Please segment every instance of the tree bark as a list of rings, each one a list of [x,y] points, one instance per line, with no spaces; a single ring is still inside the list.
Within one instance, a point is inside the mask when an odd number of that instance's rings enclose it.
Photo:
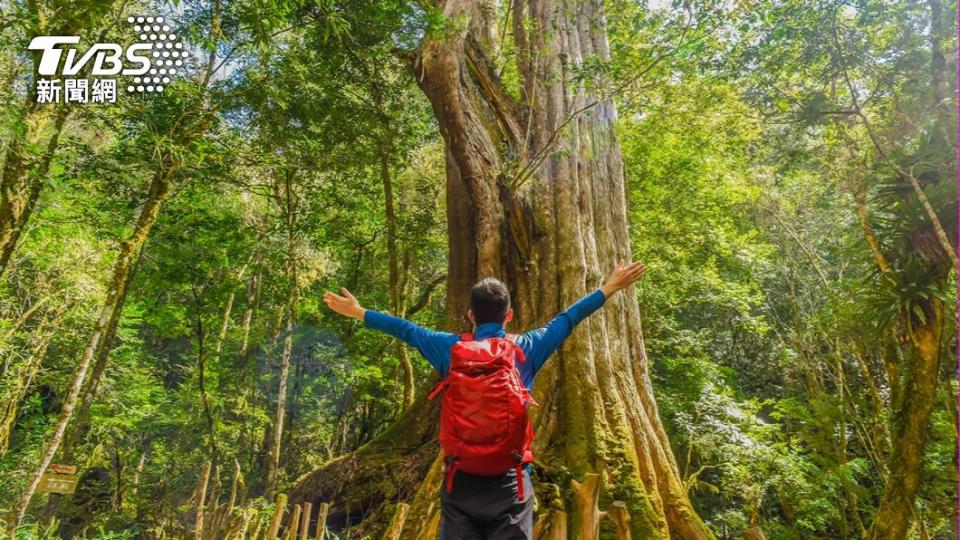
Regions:
[[[195,529],[194,536],[195,540],[203,540],[205,506],[206,502],[207,490],[211,472],[212,462],[207,459],[202,469],[197,490],[197,503],[195,521]]]
[[[128,273],[121,287],[117,292],[115,302],[121,309],[115,309],[112,313],[97,347],[96,357],[87,381],[81,391],[78,408],[75,419],[65,435],[61,451],[64,459],[68,461],[72,459],[76,445],[80,443],[89,428],[89,419],[92,406],[99,393],[99,386],[104,378],[108,361],[112,351],[122,313],[122,307],[125,303],[130,287],[142,261],[142,247],[136,262]]]
[[[923,457],[929,422],[936,394],[941,349],[944,306],[938,299],[928,303],[928,321],[916,329],[911,337],[914,347],[914,358],[904,366],[906,374],[900,405],[895,412],[892,447],[888,462],[889,472],[879,506],[867,536],[867,540],[899,540],[905,538],[914,512],[914,505],[921,480]]]
[[[620,259],[630,259],[623,166],[614,128],[616,113],[613,103],[574,79],[585,57],[609,58],[602,3],[534,0],[514,2],[514,35],[522,84],[520,103],[514,101],[497,78],[480,43],[478,3],[471,0],[447,0],[442,10],[453,28],[427,35],[413,64],[416,80],[430,101],[447,148],[447,207],[449,228],[448,315],[452,320],[466,312],[469,286],[482,276],[500,276],[511,285],[517,324],[524,329],[541,323],[599,285],[604,274]],[[631,288],[616,297],[572,335],[539,377],[536,454],[548,472],[562,466],[577,478],[606,469],[611,480],[605,491],[626,504],[633,519],[630,532],[638,538],[713,538],[693,509],[683,487],[653,396],[635,291]],[[576,524],[584,517],[573,515]]]
[[[382,540],[399,540],[405,523],[408,512],[410,508],[409,504],[399,502],[386,530]]]

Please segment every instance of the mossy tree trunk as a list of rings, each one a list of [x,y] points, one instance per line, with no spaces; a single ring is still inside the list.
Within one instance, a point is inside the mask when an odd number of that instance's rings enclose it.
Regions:
[[[587,58],[609,56],[601,1],[531,0],[514,2],[512,15],[521,85],[515,98],[497,77],[490,55],[496,50],[494,20],[479,0],[449,0],[437,7],[444,13],[446,27],[432,30],[409,61],[416,80],[430,101],[445,142],[447,158],[448,276],[447,308],[451,331],[458,331],[466,313],[470,286],[482,276],[498,276],[511,286],[518,330],[537,326],[600,285],[605,274],[620,259],[631,259],[621,152],[614,131],[616,112],[612,101],[573,80]],[[675,461],[659,416],[649,377],[637,301],[632,288],[614,298],[576,331],[538,377],[535,452],[544,474],[538,494],[542,505],[567,510],[541,514],[541,521],[557,515],[572,521],[564,529],[576,532],[580,517],[570,491],[570,480],[605,471],[607,476],[601,500],[625,500],[635,538],[714,538],[693,509],[680,480]],[[375,464],[368,458],[425,446],[417,437],[433,433],[428,427],[409,434],[393,430],[364,448],[301,480],[293,496],[331,499],[344,496],[356,500],[361,494],[336,487],[338,479],[373,491],[358,463]],[[438,514],[437,461],[419,459],[416,469],[431,473],[413,498],[408,523],[429,525],[405,528],[403,538],[430,537]],[[422,402],[414,405],[402,421],[410,423],[436,422]],[[543,531],[561,528],[548,523]]]
[[[933,299],[924,306],[928,323],[919,326],[909,337],[912,345],[912,356],[904,367],[905,374],[900,404],[895,403],[892,432],[892,446],[887,463],[888,473],[879,507],[866,537],[870,540],[894,540],[906,538],[910,523],[914,515],[914,507],[922,476],[924,452],[930,418],[933,409],[938,383],[938,373],[943,340],[944,305],[939,299]]]
[[[141,209],[132,233],[120,243],[119,254],[114,264],[105,300],[66,390],[61,410],[52,433],[47,441],[38,466],[33,472],[18,501],[9,529],[11,534],[24,517],[42,476],[58,452],[65,433],[72,420],[82,389],[86,382],[89,369],[113,314],[122,309],[125,298],[124,289],[129,274],[132,270],[135,257],[146,241],[152,228],[156,221],[163,203],[169,194],[171,179],[177,166],[171,153],[165,153],[151,180],[146,201]]]
[[[447,199],[449,227],[448,314],[453,320],[465,313],[470,285],[483,276],[500,276],[512,287],[518,329],[537,326],[597,286],[616,261],[631,258],[621,152],[613,129],[617,113],[611,100],[575,80],[588,58],[609,58],[602,1],[530,0],[513,4],[513,31],[521,83],[515,100],[495,74],[489,55],[496,49],[489,26],[493,20],[476,0],[448,0],[442,7],[449,28],[428,35],[413,63],[416,79],[431,103],[447,148]],[[636,296],[632,288],[617,296],[573,334],[539,377],[536,453],[549,478],[566,492],[570,479],[606,470],[605,496],[627,502],[633,534],[642,538],[711,538],[684,491],[652,392]],[[574,524],[580,519],[568,496],[547,504],[566,508]]]
[[[13,137],[8,143],[0,183],[0,274],[6,269],[22,233],[36,206],[59,143],[60,136],[69,114],[69,109],[65,107],[56,107],[28,103],[24,108],[23,133]],[[34,98],[32,94],[27,99]]]

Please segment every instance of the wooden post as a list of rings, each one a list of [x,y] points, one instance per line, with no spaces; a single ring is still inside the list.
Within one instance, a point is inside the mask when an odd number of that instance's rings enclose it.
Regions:
[[[312,503],[306,501],[303,506],[300,529],[299,540],[308,540],[308,533],[310,524],[310,520],[312,509]]]
[[[323,540],[325,535],[327,518],[330,506],[328,502],[322,502],[320,505],[317,520],[316,534],[315,539],[318,540]]]
[[[203,540],[203,527],[204,511],[207,491],[212,465],[211,461],[207,460],[204,464],[199,485],[197,491],[197,510],[195,524],[195,540]]]
[[[559,510],[554,510],[549,513],[544,529],[543,535],[535,538],[542,540],[567,540],[567,514]]]
[[[601,515],[598,508],[598,503],[600,487],[600,474],[590,473],[585,476],[583,483],[573,480],[571,482],[574,493],[574,498],[579,514],[579,540],[597,540],[599,532],[599,523]]]
[[[281,493],[276,495],[276,507],[268,529],[266,539],[269,540],[276,540],[280,527],[282,518],[286,508],[287,498],[287,494]]]
[[[612,520],[615,527],[617,540],[632,540],[631,536],[630,525],[631,518],[625,502],[621,501],[614,501],[611,508],[607,513],[608,517]]]
[[[742,536],[742,540],[766,540],[764,534],[762,530],[759,526],[754,525],[749,528],[744,532]]]
[[[284,536],[288,540],[297,540],[297,534],[299,525],[301,510],[301,505],[295,504],[289,521],[287,534]]]
[[[384,535],[382,540],[399,540],[410,505],[406,503],[399,503],[397,506],[392,518]]]

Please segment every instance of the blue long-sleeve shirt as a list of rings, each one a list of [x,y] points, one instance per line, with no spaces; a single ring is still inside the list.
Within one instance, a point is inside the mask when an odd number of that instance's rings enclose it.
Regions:
[[[518,336],[516,342],[525,355],[525,361],[516,363],[525,387],[532,389],[536,375],[550,356],[563,342],[580,322],[603,306],[607,297],[599,289],[585,296],[562,312],[544,326]],[[380,312],[367,310],[364,316],[364,323],[367,328],[378,330],[400,339],[417,349],[442,376],[446,377],[450,362],[451,349],[460,340],[460,336],[452,333],[429,330],[409,321]],[[493,337],[503,337],[507,334],[501,324],[487,322],[477,326],[473,338],[479,340]]]

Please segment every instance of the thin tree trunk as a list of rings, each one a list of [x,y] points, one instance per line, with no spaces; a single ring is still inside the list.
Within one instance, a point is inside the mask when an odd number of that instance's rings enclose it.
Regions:
[[[15,365],[14,373],[5,375],[6,387],[6,393],[0,403],[0,456],[5,455],[8,450],[13,430],[18,413],[20,404],[26,396],[34,378],[38,372],[50,344],[58,328],[58,324],[64,312],[52,316],[50,321],[43,323],[31,336],[33,347],[28,357]],[[49,331],[45,331],[48,327],[52,327]]]
[[[26,133],[21,137],[14,136],[8,144],[2,177],[0,177],[0,276],[5,271],[22,232],[32,213],[43,187],[65,123],[69,114],[69,108],[59,106],[52,114],[49,107],[28,102],[26,110]],[[52,132],[45,145],[43,153],[35,159],[31,157],[30,147],[39,143],[53,114]],[[33,99],[32,93],[27,99]]]
[[[196,499],[197,503],[195,521],[195,529],[194,536],[195,540],[203,540],[204,518],[207,490],[211,472],[212,462],[208,459],[204,464],[201,474],[198,486]]]
[[[889,262],[871,225],[869,219],[869,211],[867,206],[866,191],[865,186],[858,186],[853,193],[857,208],[857,213],[860,220],[862,232],[878,267],[884,273],[889,273],[891,269]]]
[[[288,318],[280,369],[278,389],[277,404],[274,419],[274,426],[271,443],[271,452],[269,457],[266,488],[265,492],[268,498],[272,497],[275,492],[280,461],[281,445],[285,415],[286,397],[290,364],[290,357],[292,349],[292,337],[294,328],[291,314]]]
[[[147,450],[141,452],[135,472],[132,484],[132,488],[134,495],[138,495],[138,490],[142,474],[145,467],[146,460],[148,455]]]
[[[193,290],[195,313],[195,330],[197,354],[197,379],[198,389],[207,430],[207,445],[210,458],[216,460],[217,453],[216,446],[216,424],[206,386],[206,333],[203,325],[202,308],[202,293],[194,285]]]
[[[938,299],[929,303],[928,322],[916,329],[912,338],[915,358],[905,366],[906,378],[899,408],[896,413],[892,445],[888,466],[889,472],[880,503],[867,537],[870,540],[899,540],[905,538],[914,512],[914,504],[920,483],[923,464],[923,453],[928,432],[928,426],[935,399],[938,377],[941,342],[941,334],[944,306]]]
[[[19,499],[9,529],[11,533],[21,522],[43,474],[49,466],[58,450],[64,434],[71,421],[79,396],[94,356],[108,322],[115,312],[123,307],[120,293],[132,267],[133,259],[146,240],[156,220],[163,202],[169,191],[169,182],[174,169],[169,163],[170,155],[166,157],[158,168],[151,182],[147,200],[140,212],[133,233],[121,243],[119,253],[114,265],[105,300],[69,384],[60,413],[51,436],[41,456],[40,462],[32,474]]]
[[[387,242],[389,277],[389,287],[391,299],[391,313],[396,316],[403,317],[403,302],[400,286],[396,223],[392,177],[390,170],[390,141],[385,141],[381,144],[380,157],[380,174],[385,196],[385,209],[387,224]],[[397,350],[403,376],[403,410],[408,409],[413,402],[414,394],[413,368],[403,342],[397,341]],[[384,128],[389,130],[389,125]]]
[[[225,514],[227,518],[232,514],[236,504],[239,486],[244,483],[244,479],[239,461],[235,458],[234,460],[235,464],[235,468],[233,478],[231,484],[231,491],[228,504],[227,509]]]
[[[296,255],[295,251],[296,217],[294,194],[292,190],[292,172],[287,171],[284,175],[282,203],[287,230],[287,277],[290,282],[287,301],[286,312],[287,324],[281,363],[276,411],[274,421],[274,427],[271,452],[268,464],[266,488],[266,495],[268,499],[273,497],[276,487],[279,468],[286,403],[287,385],[292,351],[294,324],[296,316],[295,308],[298,295]]]
[[[124,467],[120,451],[115,441],[114,440],[113,449],[113,459],[115,486],[113,505],[114,510],[118,512],[121,511],[123,502],[123,485],[122,480]]]
[[[212,474],[213,484],[212,488],[206,502],[206,507],[210,509],[203,511],[212,518],[208,520],[205,516],[203,534],[204,538],[212,538],[216,531],[212,528],[217,525],[217,519],[220,496],[222,488],[222,484],[219,465],[214,465]]]
[[[932,224],[937,239],[954,268],[958,268],[958,261],[957,254],[950,241],[949,237],[943,227],[941,222],[918,180],[911,172],[906,174],[916,195]]]
[[[24,325],[37,310],[58,295],[62,291],[57,291],[46,295],[34,301],[29,308],[25,309],[5,332],[3,338],[0,338],[0,342],[5,343],[9,343],[16,335]],[[0,377],[6,376],[10,363],[11,355],[5,354],[5,359],[3,368],[0,372]]]
[[[399,540],[403,529],[410,506],[409,504],[403,503],[399,503],[396,508],[383,537],[383,540]]]
[[[241,407],[238,413],[243,418],[237,441],[238,446],[248,444],[248,450],[251,457],[251,467],[253,458],[256,454],[256,448],[253,442],[254,430],[250,425],[250,417],[249,410],[253,407],[256,398],[257,382],[256,372],[257,368],[256,358],[250,358],[248,352],[250,331],[259,292],[260,275],[259,270],[248,282],[246,291],[247,305],[244,313],[242,327],[241,346],[237,356],[240,373],[240,384],[243,388],[244,396]]]
[[[99,394],[99,388],[105,375],[106,369],[116,336],[123,309],[117,309],[113,311],[97,347],[96,358],[87,381],[82,390],[78,408],[75,419],[65,435],[61,451],[64,458],[68,461],[72,459],[75,446],[81,442],[89,427],[89,419],[92,406]],[[142,262],[143,249],[141,247],[136,262],[128,273],[116,297],[115,303],[119,306],[124,306],[129,292],[130,286]]]
[[[224,309],[220,331],[218,332],[215,344],[215,353],[218,359],[221,355],[223,344],[226,338],[227,332],[229,328],[229,324],[235,298],[235,291],[231,291],[228,296]]]

